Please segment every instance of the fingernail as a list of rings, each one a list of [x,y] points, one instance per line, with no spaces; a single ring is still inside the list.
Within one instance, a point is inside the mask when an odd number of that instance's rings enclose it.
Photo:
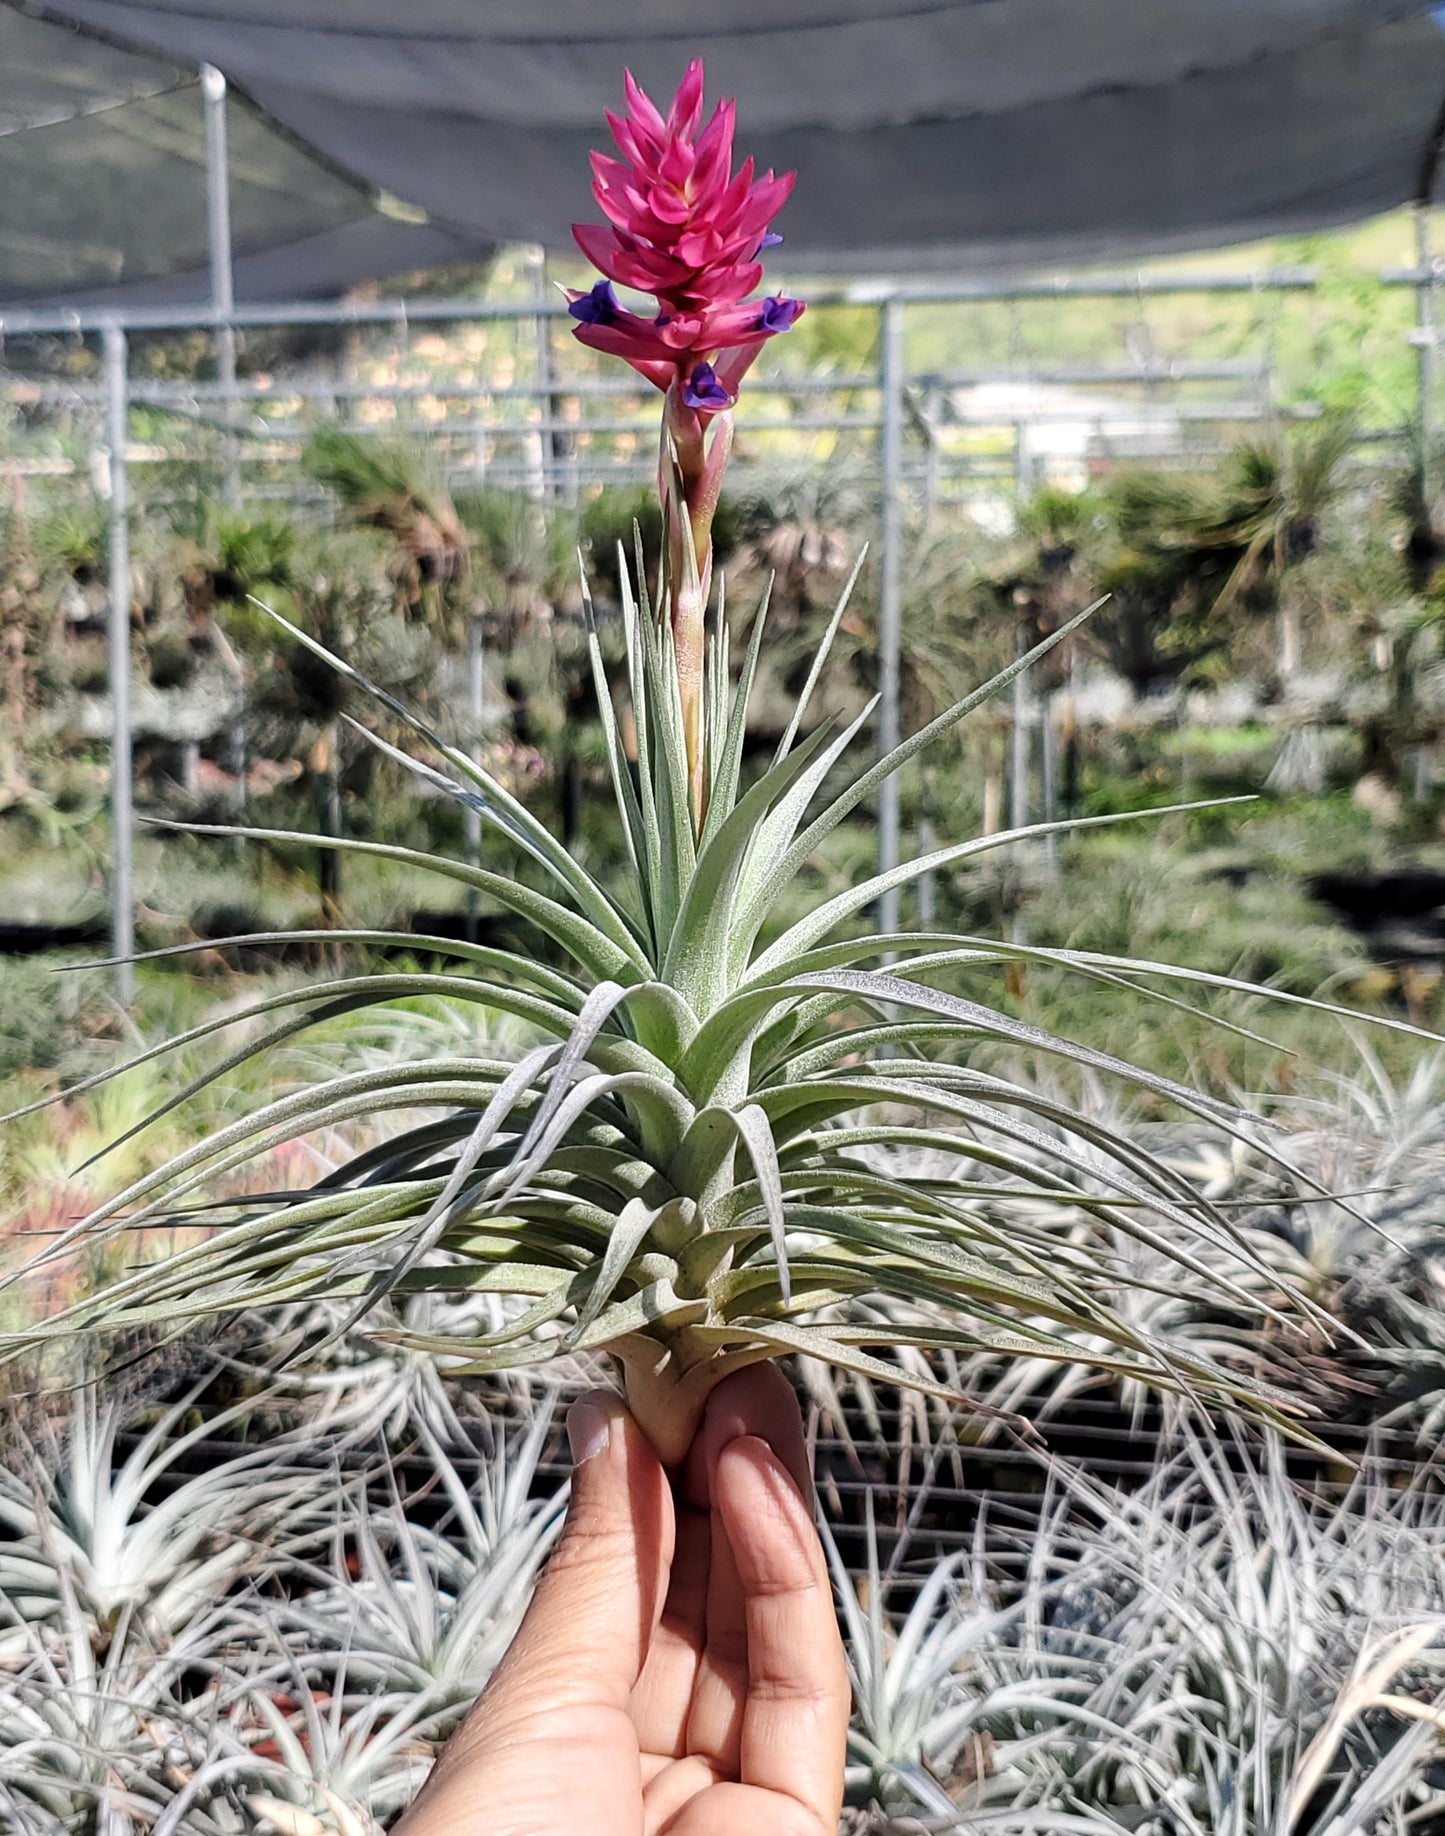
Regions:
[[[579,1467],[607,1449],[610,1437],[610,1415],[607,1409],[592,1399],[584,1397],[575,1402],[568,1411],[566,1427],[574,1465]]]

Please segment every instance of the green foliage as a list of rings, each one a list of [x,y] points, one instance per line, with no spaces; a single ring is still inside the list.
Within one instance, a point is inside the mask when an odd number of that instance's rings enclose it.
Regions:
[[[794,328],[787,341],[782,341],[781,360],[800,369],[857,375],[875,363],[878,334],[878,313],[866,305],[808,313]]]
[[[1108,599],[1091,621],[1084,640],[1141,694],[1202,675],[1248,621],[1277,609],[1287,576],[1319,551],[1325,519],[1341,495],[1354,427],[1337,414],[1279,436],[1243,442],[1227,455],[1218,473],[1206,478],[1139,468],[1120,469],[1096,497],[1046,490],[1020,506],[1017,530],[1028,546],[989,578],[991,587],[1036,632],[1050,630],[1094,589]]]
[[[7,1022],[0,1032],[0,1077],[7,1078],[18,1072],[49,1069],[56,1064],[63,1050],[63,1035],[56,1010],[53,966],[47,960],[37,958],[0,962],[0,993]]]
[[[107,536],[105,506],[97,501],[60,506],[39,518],[34,527],[35,550],[42,567],[59,568],[82,583],[98,577],[105,567]]]
[[[634,529],[640,530],[643,552],[650,568],[654,568],[662,545],[662,514],[656,491],[647,485],[605,487],[585,501],[580,514],[579,535],[591,562],[595,592],[605,596],[609,603],[617,596],[617,551],[631,557],[634,547]]]
[[[826,623],[862,542],[876,526],[877,488],[872,467],[858,457],[837,457],[827,465],[757,465],[735,467],[725,505],[730,505],[740,563],[756,577],[759,587],[771,580],[770,612],[779,627],[821,611]]]
[[[1017,532],[1045,550],[1076,547],[1097,528],[1105,509],[1092,493],[1072,491],[1044,485],[1019,505],[1016,520]]]
[[[217,600],[240,603],[253,595],[264,597],[293,588],[297,576],[297,527],[291,520],[278,516],[253,517],[224,512],[216,518],[212,541],[208,544],[215,558],[213,586]]]
[[[1316,267],[1319,279],[1315,291],[1292,311],[1278,312],[1272,334],[1275,355],[1290,399],[1320,403],[1327,411],[1363,419],[1374,425],[1395,426],[1408,419],[1414,395],[1413,364],[1406,338],[1413,305],[1409,289],[1384,287],[1373,266],[1362,263],[1338,237],[1322,234],[1290,241],[1281,250],[1284,261]]]
[[[491,632],[511,644],[525,637],[530,624],[550,619],[554,606],[576,596],[577,530],[570,515],[557,506],[545,507],[521,492],[493,489],[458,494],[455,508],[469,538],[471,561],[471,605],[486,618]]]
[[[394,576],[400,601],[411,610],[434,602],[443,589],[465,576],[468,562],[467,536],[445,485],[421,450],[403,441],[353,433],[334,426],[317,429],[308,440],[301,462],[309,475],[334,493],[352,522],[380,530],[395,542]]]

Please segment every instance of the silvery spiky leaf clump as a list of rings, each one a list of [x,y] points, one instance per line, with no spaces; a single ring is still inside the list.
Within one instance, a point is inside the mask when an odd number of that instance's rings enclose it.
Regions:
[[[448,972],[367,971],[280,993],[152,1049],[154,1054],[239,1024],[274,1023],[224,1059],[213,1076],[323,1020],[418,996],[516,1017],[534,1040],[518,1057],[472,1050],[324,1076],[218,1131],[117,1193],[48,1248],[39,1265],[209,1201],[210,1235],[159,1265],[132,1270],[22,1336],[19,1343],[329,1296],[359,1320],[387,1296],[492,1292],[520,1303],[496,1327],[442,1339],[388,1322],[388,1334],[486,1373],[604,1349],[622,1364],[631,1404],[666,1460],[682,1456],[710,1388],[732,1368],[795,1352],[880,1378],[897,1374],[875,1347],[1077,1359],[1272,1416],[1278,1407],[1263,1388],[1191,1347],[1168,1342],[1119,1302],[1141,1279],[1232,1295],[1254,1318],[1270,1308],[1239,1277],[1259,1259],[1219,1206],[1127,1136],[997,1068],[999,1045],[1120,1080],[1229,1134],[1254,1126],[1222,1101],[1019,1021],[986,1001],[989,974],[1012,961],[1046,961],[1134,994],[1158,966],[939,933],[877,933],[866,919],[886,893],[1042,830],[956,842],[788,915],[815,855],[880,786],[1026,667],[1016,663],[865,769],[852,763],[871,708],[845,728],[807,724],[813,692],[844,613],[837,607],[780,743],[760,774],[744,769],[748,704],[768,626],[761,610],[734,681],[722,612],[709,621],[712,531],[740,384],[762,346],[794,324],[802,306],[778,296],[747,302],[791,179],[731,172],[732,105],[702,124],[702,72],[691,65],[666,117],[629,81],[630,117],[611,123],[623,160],[596,158],[594,194],[611,227],[578,236],[607,279],[570,303],[583,342],[626,359],[664,393],[659,475],[664,535],[653,602],[620,571],[628,723],[618,719],[594,626],[590,646],[624,858],[604,877],[587,870],[496,777],[298,630],[291,635],[409,724],[430,752],[425,762],[375,743],[477,814],[504,849],[475,864],[380,841],[324,844],[454,880],[529,929],[526,948],[336,930],[329,941],[449,957]],[[413,1125],[363,1148],[307,1191],[224,1205],[226,1179],[282,1143],[323,1129]],[[945,1181],[870,1157],[876,1148],[940,1148],[962,1158]],[[1029,1212],[1046,1200],[1102,1222],[1108,1233],[1071,1246]],[[611,281],[656,295],[652,321],[619,305]],[[848,1303],[875,1295],[906,1307],[847,1317]],[[1113,1243],[1157,1250],[1142,1278]],[[297,837],[223,829],[263,843]]]
[[[1106,1157],[1094,1184],[1098,1134],[1127,1139],[1171,1169],[1179,1180],[1229,1208],[1254,1255],[1246,1265],[1229,1246],[1204,1242],[1161,1219],[1151,1237],[1127,1236],[1106,1216],[1087,1212],[1066,1192],[1026,1198],[1007,1174],[996,1174],[993,1195],[969,1163],[971,1140],[957,1138],[950,1147],[878,1146],[859,1151],[871,1166],[944,1187],[966,1180],[978,1185],[975,1202],[1004,1233],[1025,1219],[1041,1240],[1052,1236],[1059,1259],[1108,1265],[1119,1276],[1114,1304],[1136,1333],[1185,1356],[1226,1368],[1310,1403],[1334,1400],[1309,1363],[1324,1337],[1262,1317],[1289,1287],[1297,1266],[1277,1236],[1257,1225],[1262,1193],[1278,1197],[1294,1184],[1282,1168],[1249,1151],[1247,1143],[1203,1122],[1163,1122],[1142,1117],[1126,1092],[1087,1075],[1066,1081],[1058,1064],[1017,1069],[1048,1103],[1034,1125],[1054,1144],[1049,1159],[1068,1158],[1078,1183],[1105,1199],[1112,1170]],[[1164,1431],[1191,1413],[1188,1395],[1161,1394],[1147,1375],[1101,1367],[1095,1360],[1103,1346],[1095,1332],[1077,1334],[1076,1357],[1069,1361],[1055,1348],[1039,1356],[1018,1345],[961,1355],[951,1349],[934,1350],[928,1362],[956,1393],[968,1395],[977,1417],[972,1433],[979,1438],[1008,1433],[1022,1410],[1036,1423],[1056,1414],[1081,1395],[1106,1389],[1130,1409],[1159,1402]],[[838,1433],[851,1433],[862,1424],[882,1449],[892,1441],[891,1407],[866,1377],[809,1364],[803,1369],[810,1392]],[[924,1443],[952,1432],[956,1421],[948,1403],[918,1393],[906,1402],[909,1434]],[[1244,1299],[1224,1281],[1179,1283],[1174,1251],[1186,1248],[1254,1296]],[[913,1304],[881,1293],[851,1306],[903,1324]],[[897,1360],[924,1369],[924,1354],[898,1347]],[[1360,1218],[1354,1228],[1367,1237],[1371,1228]],[[1041,1185],[1049,1162],[1037,1157]],[[1092,1134],[1079,1130],[1079,1120],[1092,1121]]]
[[[996,1831],[998,1836],[1147,1832],[1149,1836],[1389,1836],[1438,1827],[1445,1805],[1439,1769],[1445,1656],[1445,1531],[1429,1474],[1406,1486],[1370,1462],[1342,1496],[1310,1500],[1289,1472],[1279,1441],[1269,1436],[1255,1461],[1242,1465],[1214,1441],[1193,1437],[1130,1498],[1069,1471],[1028,1536],[989,1524],[975,1548],[934,1567],[906,1612],[893,1616],[878,1602],[889,1586],[871,1534],[866,1590],[834,1563],[856,1693],[849,1763],[854,1800],[878,1806],[890,1831]],[[1025,1564],[1021,1585],[1002,1586],[997,1559],[1013,1541]]]
[[[1329,1079],[1321,1095],[1298,1102],[1302,1124],[1286,1142],[1289,1158],[1331,1191],[1350,1195],[1350,1201],[1262,1206],[1241,1220],[1247,1228],[1270,1233],[1290,1261],[1286,1265],[1296,1285],[1324,1305],[1355,1336],[1340,1349],[1349,1376],[1372,1392],[1376,1418],[1415,1430],[1423,1444],[1435,1441],[1445,1420],[1445,1053],[1425,1053],[1397,1080],[1361,1039],[1358,1071]]]
[[[328,1676],[343,1670],[356,1690],[381,1694],[409,1691],[425,1704],[432,1728],[445,1733],[478,1695],[517,1630],[537,1573],[559,1530],[567,1495],[565,1486],[535,1498],[542,1452],[555,1426],[550,1403],[538,1408],[522,1433],[497,1436],[472,1485],[420,1419],[416,1438],[447,1507],[445,1532],[411,1521],[400,1478],[392,1471],[389,1502],[377,1505],[374,1484],[352,1484],[332,1497],[328,1559],[304,1567],[305,1587],[277,1613],[278,1626],[307,1659],[310,1671]]]
[[[320,1476],[279,1468],[273,1454],[262,1448],[240,1451],[220,1470],[186,1471],[200,1444],[235,1421],[234,1410],[197,1423],[191,1418],[198,1390],[184,1395],[141,1426],[123,1402],[86,1384],[74,1391],[66,1418],[24,1443],[17,1456],[0,1465],[0,1591],[10,1622],[0,1626],[0,1664],[26,1641],[26,1625],[61,1620],[68,1609],[86,1616],[95,1640],[105,1641],[117,1626],[129,1622],[154,1641],[163,1642],[242,1582],[264,1571],[272,1557],[268,1545],[281,1545],[319,1501]]]
[[[1409,1421],[1429,1440],[1445,1388],[1445,1131],[1440,1100],[1445,1061],[1439,1053],[1422,1055],[1398,1086],[1362,1040],[1361,1073],[1297,1090],[1277,1106],[1290,1125],[1278,1139],[1275,1161],[1249,1152],[1246,1144],[1204,1124],[1142,1117],[1120,1089],[1088,1077],[1065,1086],[1056,1067],[1039,1066],[1024,1074],[1043,1084],[1060,1115],[1087,1114],[1158,1158],[1229,1211],[1258,1259],[1245,1268],[1208,1246],[1194,1245],[1255,1294],[1253,1307],[1216,1285],[1174,1282],[1170,1254],[1154,1242],[1124,1239],[1110,1224],[1057,1197],[1030,1209],[1031,1223],[1056,1237],[1061,1255],[1102,1259],[1134,1277],[1120,1283],[1116,1304],[1140,1332],[1288,1392],[1330,1419]],[[965,1359],[936,1353],[934,1365],[980,1412],[979,1435],[1004,1430],[1017,1410],[1044,1420],[1082,1394],[1107,1389],[1129,1408],[1159,1402],[1165,1435],[1189,1415],[1189,1399],[1155,1393],[1135,1376],[1101,1373],[1082,1341],[1077,1361],[983,1350]],[[807,1366],[808,1387],[840,1432],[850,1420],[867,1422],[882,1442],[884,1414],[866,1381]],[[967,1142],[952,1149],[871,1149],[869,1159],[941,1182],[966,1178]],[[1291,1287],[1304,1292],[1329,1315],[1338,1332],[1306,1334],[1260,1318],[1260,1310]],[[910,1421],[923,1440],[953,1425],[947,1406],[919,1396],[910,1407]],[[1090,1143],[1066,1123],[1048,1128],[1086,1180],[1094,1157]],[[999,1180],[1001,1228],[1023,1203]],[[866,1304],[891,1316],[906,1310],[895,1297],[877,1296]],[[1176,1227],[1161,1223],[1158,1234],[1167,1240]]]
[[[436,1399],[422,1393],[400,1436],[412,1444],[411,1460],[358,1472],[349,1420],[375,1390],[365,1373],[337,1434],[320,1429],[304,1394],[265,1398],[265,1412],[207,1410],[203,1386],[157,1408],[79,1388],[32,1439],[0,1461],[0,1827],[19,1836],[118,1836],[142,1828],[156,1836],[377,1835],[381,1822],[411,1798],[437,1747],[486,1680],[515,1629],[560,1522],[567,1493],[540,1470],[553,1416],[545,1398],[519,1419],[479,1411],[475,1394],[452,1390],[448,1440],[431,1432]],[[431,1497],[430,1528],[413,1521],[416,1495]],[[231,1376],[230,1360],[205,1371],[210,1384]]]

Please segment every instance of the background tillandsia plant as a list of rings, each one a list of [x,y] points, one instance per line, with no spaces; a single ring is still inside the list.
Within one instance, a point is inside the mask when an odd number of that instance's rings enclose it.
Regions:
[[[1277,1158],[1254,1119],[1183,1084],[1017,1020],[964,988],[1012,963],[1044,962],[1135,995],[1175,971],[1117,956],[1026,948],[944,933],[859,930],[883,892],[1047,828],[956,842],[823,899],[787,924],[778,914],[816,850],[882,784],[1073,629],[1075,621],[865,769],[844,770],[870,714],[806,730],[809,707],[847,600],[834,613],[770,763],[749,783],[743,757],[749,698],[768,629],[760,613],[734,683],[724,617],[706,626],[710,533],[738,385],[758,347],[797,318],[797,302],[746,299],[761,277],[756,257],[791,180],[730,173],[732,113],[725,103],[701,132],[701,67],[693,65],[665,119],[629,81],[630,117],[613,125],[624,160],[597,160],[595,192],[613,227],[578,232],[609,278],[572,300],[580,337],[623,356],[665,392],[659,475],[666,535],[655,597],[620,565],[625,678],[636,751],[625,750],[594,622],[589,646],[625,857],[615,878],[594,877],[490,771],[300,629],[289,635],[410,725],[437,762],[413,761],[376,735],[373,742],[523,851],[539,881],[383,841],[331,838],[326,845],[458,880],[529,928],[527,948],[337,929],[330,943],[428,950],[448,971],[341,974],[209,1021],[141,1058],[247,1023],[263,1027],[156,1113],[320,1020],[416,996],[508,1014],[532,1030],[516,1057],[464,1050],[323,1076],[219,1130],[99,1205],[37,1260],[205,1205],[210,1234],[11,1337],[10,1346],[281,1302],[342,1300],[353,1324],[389,1296],[492,1293],[512,1299],[506,1315],[463,1335],[433,1336],[394,1309],[378,1331],[419,1351],[457,1356],[478,1374],[605,1348],[622,1364],[630,1403],[665,1459],[681,1458],[711,1387],[731,1369],[794,1352],[946,1394],[921,1363],[901,1370],[872,1349],[1026,1354],[1107,1369],[1280,1419],[1268,1386],[1158,1332],[1120,1296],[1161,1282],[1219,1294],[1250,1315],[1310,1312],[1222,1208],[1106,1119],[1074,1111],[1046,1084],[1000,1068],[1000,1045],[1125,1083]],[[225,1180],[281,1143],[317,1130],[409,1116],[412,1125],[371,1142],[309,1189],[227,1200]],[[649,320],[618,303],[611,280],[653,291],[660,310]],[[1062,1204],[1102,1227],[1070,1238],[1039,1219]],[[931,1149],[956,1157],[948,1178],[929,1172]],[[220,829],[256,841],[295,840],[279,831]]]

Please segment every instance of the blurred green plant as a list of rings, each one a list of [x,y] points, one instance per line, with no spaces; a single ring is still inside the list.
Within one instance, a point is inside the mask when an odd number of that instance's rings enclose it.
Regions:
[[[434,615],[446,599],[446,588],[465,578],[469,549],[466,532],[448,490],[424,451],[404,441],[354,433],[334,426],[318,428],[308,440],[301,459],[306,473],[333,493],[351,522],[383,531],[395,545],[391,570],[400,609]]]

